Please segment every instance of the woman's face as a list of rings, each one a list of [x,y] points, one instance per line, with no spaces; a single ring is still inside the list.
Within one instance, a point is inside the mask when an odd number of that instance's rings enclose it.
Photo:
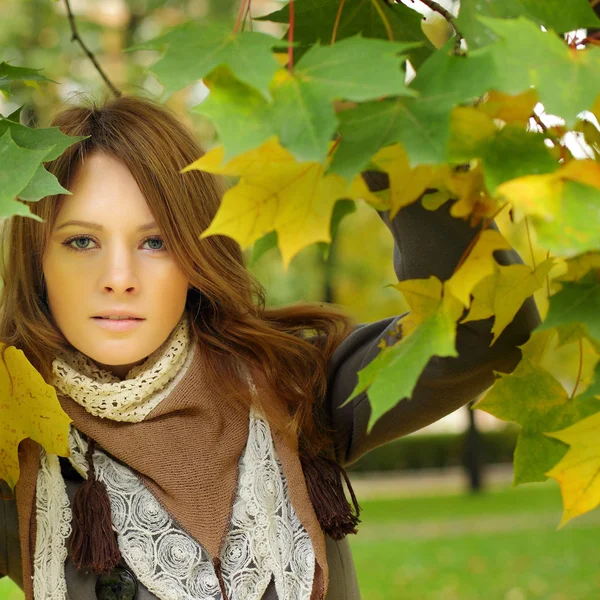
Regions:
[[[169,252],[142,193],[127,167],[112,157],[96,152],[89,155],[79,171],[71,188],[72,195],[65,196],[43,257],[43,269],[51,312],[58,326],[70,344],[93,360],[97,365],[123,378],[132,367],[140,363],[166,340],[183,315],[188,288],[188,280]],[[117,322],[98,318],[107,315],[137,317],[143,320]]]

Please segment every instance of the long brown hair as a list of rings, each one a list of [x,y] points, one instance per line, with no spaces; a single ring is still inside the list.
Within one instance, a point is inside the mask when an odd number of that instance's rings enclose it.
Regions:
[[[50,124],[69,136],[91,136],[68,148],[63,154],[44,166],[68,190],[81,163],[91,151],[101,151],[121,161],[130,171],[140,188],[164,236],[167,246],[191,283],[186,305],[192,326],[194,340],[198,341],[209,376],[214,378],[226,396],[250,406],[252,398],[238,368],[240,361],[260,373],[266,388],[289,409],[284,413],[270,402],[265,402],[261,407],[267,417],[285,436],[298,436],[302,451],[312,455],[331,447],[331,433],[321,412],[326,391],[327,363],[333,351],[355,324],[339,308],[319,303],[301,303],[275,308],[265,308],[265,289],[246,269],[243,252],[236,240],[220,234],[198,239],[214,217],[227,184],[223,177],[195,170],[181,174],[179,170],[205,154],[189,130],[170,109],[151,99],[129,95],[97,102],[89,98],[79,105],[67,106],[55,115]],[[0,266],[3,288],[0,292],[0,341],[20,349],[48,382],[56,350],[71,347],[56,325],[49,310],[42,268],[42,256],[65,195],[55,195],[27,205],[44,221],[14,216],[5,223],[1,241]],[[311,342],[306,339],[309,333],[315,336]]]

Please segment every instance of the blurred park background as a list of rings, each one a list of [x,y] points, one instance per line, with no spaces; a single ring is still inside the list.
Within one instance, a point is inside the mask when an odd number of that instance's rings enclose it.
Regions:
[[[352,467],[350,473],[363,512],[358,536],[350,536],[364,600],[442,600],[501,599],[590,600],[600,598],[600,559],[596,548],[600,532],[599,511],[577,518],[557,532],[562,509],[559,488],[554,480],[512,488],[511,461],[519,428],[467,406],[430,426],[371,452]],[[357,322],[370,322],[404,312],[409,308],[399,292],[385,286],[397,282],[392,263],[393,239],[377,212],[360,200],[355,211],[344,217],[326,259],[322,244],[301,250],[285,273],[277,247],[255,257],[248,251],[248,267],[266,288],[268,305],[306,301],[332,302],[344,308]],[[42,84],[36,89],[15,83],[12,96],[0,99],[0,114],[6,116],[24,104],[21,121],[28,126],[47,126],[54,112],[81,93],[98,98],[106,94],[106,85],[79,45],[73,41],[64,0],[0,0],[0,62],[42,70],[42,74],[56,82]],[[69,0],[81,36],[117,88],[124,92],[160,98],[163,86],[144,69],[161,55],[153,51],[123,52],[124,48],[154,38],[168,28],[188,20],[212,20],[234,25],[240,0]],[[207,151],[219,141],[209,120],[188,110],[208,95],[205,86],[199,82],[173,95],[167,102],[191,128]],[[495,222],[529,266],[545,259],[545,251],[534,243],[531,250],[523,224],[513,225],[504,210]],[[575,383],[580,356],[568,344],[552,354],[546,365],[570,393]],[[252,0],[252,17],[270,13],[286,3],[273,0]],[[21,600],[22,593],[6,578],[0,581],[0,600]],[[274,23],[254,22],[252,28],[281,36],[286,31]],[[547,311],[547,291],[543,288],[535,296],[542,317]],[[591,358],[591,348],[584,346],[584,362]],[[458,5],[450,0],[442,3],[455,11]]]

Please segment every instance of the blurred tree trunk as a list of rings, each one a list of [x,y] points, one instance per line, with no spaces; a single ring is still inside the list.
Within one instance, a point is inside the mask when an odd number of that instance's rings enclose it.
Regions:
[[[464,409],[468,411],[469,421],[469,426],[465,435],[463,449],[463,466],[465,467],[468,478],[470,493],[477,493],[483,490],[483,469],[484,461],[483,456],[484,448],[483,439],[477,427],[475,411],[471,408],[475,401],[475,399],[466,405]]]

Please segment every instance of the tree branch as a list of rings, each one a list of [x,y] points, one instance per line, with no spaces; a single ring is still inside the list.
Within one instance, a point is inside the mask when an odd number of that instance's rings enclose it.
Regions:
[[[92,52],[88,49],[79,35],[76,25],[74,16],[70,7],[69,0],[65,0],[69,20],[72,32],[71,41],[78,41],[83,50],[90,59],[107,85],[116,97],[120,97],[121,93],[112,83],[100,66]]]

